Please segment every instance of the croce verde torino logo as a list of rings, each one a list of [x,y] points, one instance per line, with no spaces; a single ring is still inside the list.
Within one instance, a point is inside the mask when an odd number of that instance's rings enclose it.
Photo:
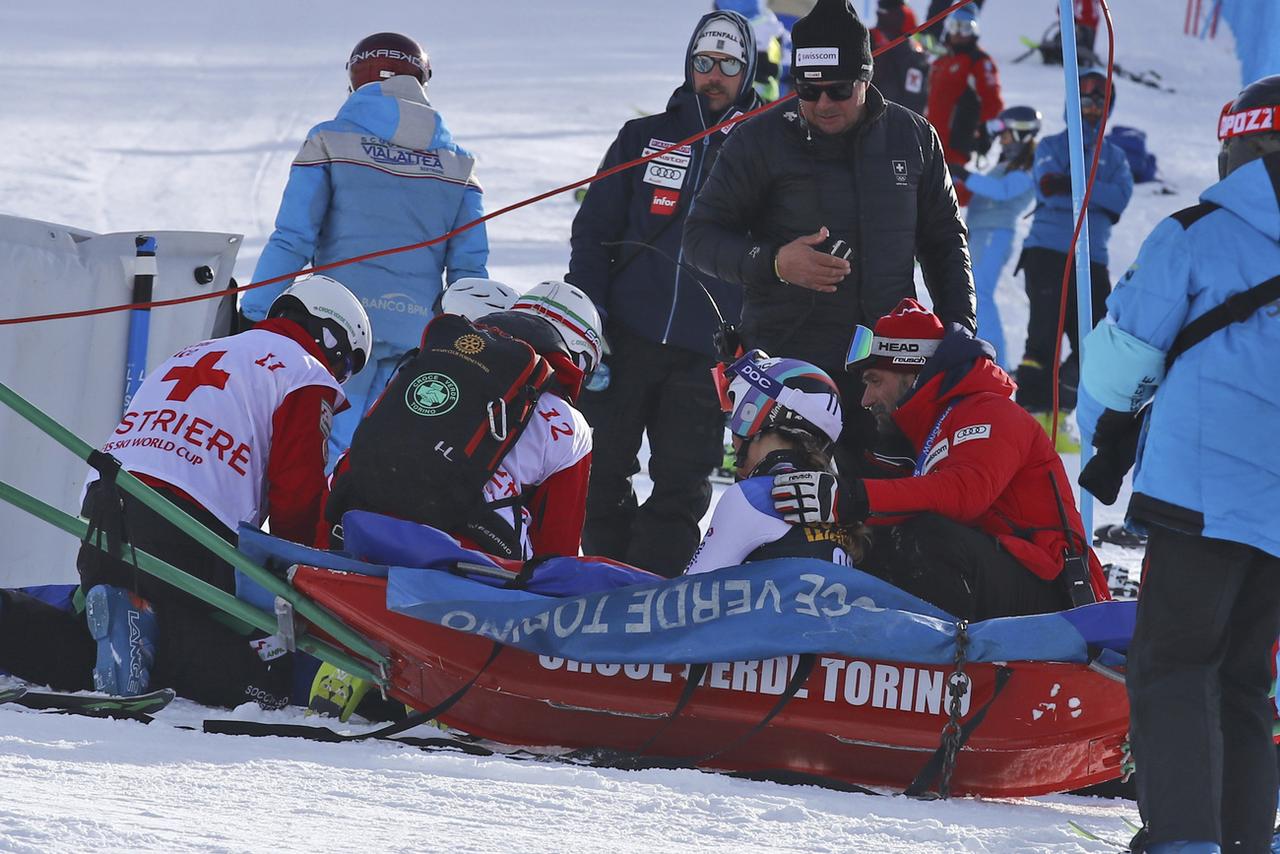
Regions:
[[[445,414],[454,408],[459,398],[459,390],[457,385],[448,375],[432,372],[420,375],[410,383],[406,393],[406,403],[410,410],[419,415],[428,417]]]

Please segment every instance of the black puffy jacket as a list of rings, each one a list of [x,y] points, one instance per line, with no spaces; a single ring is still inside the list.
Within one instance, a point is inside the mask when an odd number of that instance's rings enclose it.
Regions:
[[[583,289],[607,317],[608,325],[620,324],[641,337],[713,356],[716,313],[690,272],[679,267],[683,221],[729,131],[736,132],[739,123],[653,161],[593,183],[572,225],[570,271],[565,280]],[[705,97],[694,92],[690,64],[693,38],[686,52],[684,85],[674,91],[663,113],[634,119],[624,124],[601,164],[602,170],[639,157],[656,148],[666,148],[733,116],[760,106],[752,84],[757,53],[749,24],[734,13],[716,12],[705,14],[693,31],[695,39],[713,17],[739,29],[750,59],[741,74],[748,84],[722,115],[710,115]],[[742,301],[741,288],[705,275],[700,277],[728,321],[737,322]],[[636,241],[652,245],[655,250],[636,245],[604,245],[618,241]]]
[[[854,324],[872,325],[904,297],[915,296],[914,261],[918,256],[936,315],[975,330],[975,297],[965,229],[936,132],[923,117],[885,100],[873,86],[868,86],[866,118],[847,134],[829,137],[809,128],[791,103],[747,121],[730,136],[685,222],[684,259],[707,273],[746,288],[741,327],[745,341],[772,354],[803,358],[829,370],[841,370]],[[773,260],[780,246],[824,227],[853,246],[852,271],[829,295],[778,281]]]

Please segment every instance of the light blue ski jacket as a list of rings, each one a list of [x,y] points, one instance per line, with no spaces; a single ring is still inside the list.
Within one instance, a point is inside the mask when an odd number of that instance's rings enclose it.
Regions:
[[[1008,171],[1006,163],[1000,163],[986,173],[972,173],[965,179],[964,186],[973,193],[966,216],[966,224],[971,232],[980,229],[1016,229],[1018,217],[1024,213],[1035,196],[1035,183],[1030,171],[1023,169]]]
[[[1184,326],[1225,300],[1280,273],[1280,153],[1242,166],[1200,195],[1201,203],[1163,220],[1147,238],[1137,258],[1108,299],[1108,316],[1085,340],[1078,415],[1082,431],[1091,436],[1103,409],[1134,413],[1150,400],[1152,408],[1139,453],[1130,514],[1141,521],[1153,521],[1195,534],[1247,544],[1280,557],[1280,341],[1280,303],[1271,303],[1245,320],[1222,329],[1180,355],[1165,374],[1165,355]]]
[[[254,272],[255,281],[376,251],[430,240],[482,215],[481,188],[474,175],[474,158],[454,142],[440,115],[430,106],[424,89],[413,76],[398,76],[363,86],[350,95],[334,119],[313,127],[293,163],[273,231]],[[438,245],[340,267],[326,273],[351,288],[365,304],[381,352],[402,352],[417,345],[443,283],[466,277],[487,277],[488,242],[483,224]],[[288,281],[246,292],[241,308],[250,319],[260,319]]]
[[[1072,197],[1069,192],[1045,196],[1040,187],[1042,178],[1052,173],[1070,176],[1070,160],[1067,134],[1065,130],[1057,134],[1045,137],[1037,149],[1033,170],[1037,201],[1029,234],[1024,242],[1024,247],[1041,247],[1064,253],[1068,252],[1075,223],[1072,207]],[[1108,261],[1108,246],[1112,225],[1120,219],[1132,196],[1134,180],[1124,151],[1104,139],[1088,213],[1091,262],[1106,265]],[[1086,123],[1083,127],[1085,164],[1087,169],[1092,160],[1097,128]]]

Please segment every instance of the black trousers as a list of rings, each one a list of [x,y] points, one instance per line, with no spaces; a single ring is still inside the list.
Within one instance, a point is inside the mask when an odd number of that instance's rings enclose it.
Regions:
[[[204,704],[234,706],[252,698],[268,706],[283,705],[291,691],[291,660],[286,656],[266,664],[249,645],[250,637],[220,622],[211,606],[135,568],[128,560],[128,550],[118,559],[85,544],[76,559],[83,590],[103,583],[131,589],[152,603],[157,619],[156,659],[152,671],[152,688],[170,687],[183,696]],[[83,615],[64,612],[15,591],[2,591],[0,605],[0,668],[28,681],[65,690],[92,689],[92,673],[97,644],[89,634]],[[132,545],[228,592],[234,592],[234,570],[130,495],[123,495],[124,513]],[[164,491],[165,497],[231,543],[235,536],[203,507]],[[81,512],[91,519],[104,493],[94,484],[87,495]]]
[[[1219,842],[1225,851],[1269,852],[1276,809],[1277,777],[1276,754],[1272,744],[1271,649],[1280,631],[1280,558],[1243,544],[1191,535],[1152,525],[1138,603],[1137,624],[1128,657],[1127,685],[1131,711],[1131,734],[1140,809],[1153,841],[1200,840]]]
[[[991,535],[937,514],[925,513],[887,529],[874,529],[874,542],[863,568],[957,617],[971,621],[999,617],[1053,612],[1071,607],[1066,592],[1059,582],[1042,580],[1011,556]]]
[[[712,358],[673,346],[660,345],[622,329],[609,329],[611,384],[602,393],[584,392],[579,405],[593,428],[592,466],[583,542],[584,552],[613,558],[672,578],[683,571],[701,539],[699,523],[709,506],[712,490],[708,479],[723,457],[724,418],[711,374]],[[653,482],[652,495],[640,506],[630,480],[639,470],[638,453],[644,433],[650,438],[649,474]]]
[[[1052,369],[1057,336],[1062,280],[1069,259],[1065,253],[1038,247],[1023,249],[1019,264],[1025,275],[1025,288],[1030,302],[1027,334],[1023,360],[1017,371],[1017,402],[1027,409],[1038,413],[1052,408]],[[1079,376],[1079,345],[1076,279],[1074,262],[1071,258],[1071,276],[1068,283],[1065,329],[1072,351],[1060,370],[1060,408],[1074,410]],[[1106,299],[1112,289],[1106,265],[1090,263],[1093,316],[1091,326],[1095,326],[1106,315]]]

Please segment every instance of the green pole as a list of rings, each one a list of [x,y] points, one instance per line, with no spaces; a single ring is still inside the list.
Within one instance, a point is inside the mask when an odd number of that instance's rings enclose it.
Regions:
[[[139,568],[175,587],[194,596],[260,630],[273,633],[279,628],[274,616],[238,599],[233,595],[185,572],[141,550],[136,550],[136,557]],[[83,540],[87,534],[89,524],[84,520],[65,513],[19,490],[7,483],[0,481],[0,498],[29,513]],[[385,688],[385,680],[360,661],[322,641],[304,635],[297,638],[296,647],[362,679],[370,680]]]
[[[119,486],[216,555],[244,573],[273,594],[287,600],[298,613],[341,644],[363,657],[380,665],[386,665],[385,656],[365,638],[348,627],[330,613],[295,590],[284,581],[241,555],[234,547],[129,473],[121,470],[115,479]],[[86,461],[95,449],[5,385],[0,382],[0,401],[80,458]]]

